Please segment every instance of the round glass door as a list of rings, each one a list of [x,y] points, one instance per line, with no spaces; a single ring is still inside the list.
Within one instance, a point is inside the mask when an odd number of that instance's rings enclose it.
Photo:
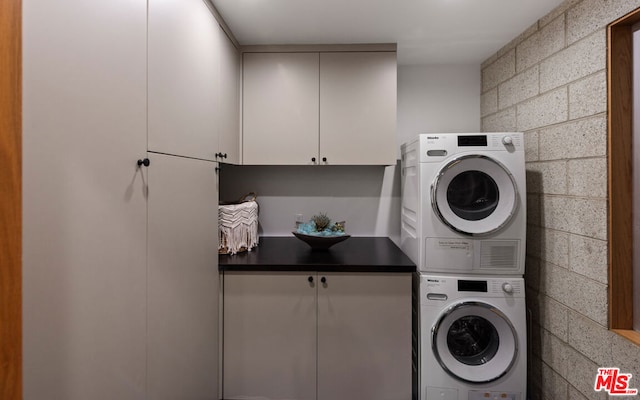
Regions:
[[[462,302],[448,309],[439,319],[432,329],[432,347],[436,358],[444,370],[455,378],[466,382],[479,383],[490,382],[500,378],[509,371],[516,359],[517,353],[517,340],[515,330],[504,314],[494,307],[485,303],[473,302]]]
[[[499,230],[506,225],[516,212],[518,203],[518,193],[514,178],[499,162],[485,156],[477,155],[458,157],[443,167],[431,186],[431,194],[432,206],[439,219],[453,230],[457,232],[469,235],[477,235],[490,234]]]

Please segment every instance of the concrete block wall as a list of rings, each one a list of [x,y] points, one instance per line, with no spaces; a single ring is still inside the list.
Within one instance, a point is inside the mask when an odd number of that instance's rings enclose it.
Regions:
[[[528,228],[526,276],[528,303],[533,323],[530,330],[529,395],[530,399],[606,399],[605,392],[594,392],[594,384],[598,367],[618,367],[633,376],[630,386],[640,388],[640,347],[608,330],[607,155],[607,86],[606,75],[607,43],[606,28],[608,24],[640,6],[640,0],[567,0],[506,45],[482,64],[481,122],[483,131],[524,131],[526,148]]]

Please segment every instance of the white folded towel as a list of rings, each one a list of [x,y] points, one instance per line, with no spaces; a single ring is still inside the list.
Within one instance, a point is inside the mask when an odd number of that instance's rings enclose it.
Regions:
[[[220,239],[219,244],[219,250],[226,247],[228,253],[235,254],[243,247],[249,250],[258,245],[258,205],[256,201],[248,201],[239,204],[221,205],[219,207],[218,223]]]

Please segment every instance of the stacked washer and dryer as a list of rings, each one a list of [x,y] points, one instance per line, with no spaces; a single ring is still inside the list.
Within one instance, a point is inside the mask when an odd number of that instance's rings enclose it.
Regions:
[[[419,272],[414,279],[414,399],[429,400],[526,399],[527,341],[524,274],[526,225],[526,204],[524,142],[522,133],[423,134],[402,146],[402,212],[401,248],[416,263]]]

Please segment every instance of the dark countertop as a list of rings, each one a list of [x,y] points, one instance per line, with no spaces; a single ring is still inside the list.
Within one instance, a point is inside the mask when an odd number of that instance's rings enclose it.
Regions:
[[[260,237],[259,245],[251,251],[232,255],[219,255],[219,271],[289,271],[348,272],[394,272],[398,273],[415,272],[417,267],[388,237],[352,237],[340,243],[336,244],[326,251],[312,251],[308,245],[295,237]]]

